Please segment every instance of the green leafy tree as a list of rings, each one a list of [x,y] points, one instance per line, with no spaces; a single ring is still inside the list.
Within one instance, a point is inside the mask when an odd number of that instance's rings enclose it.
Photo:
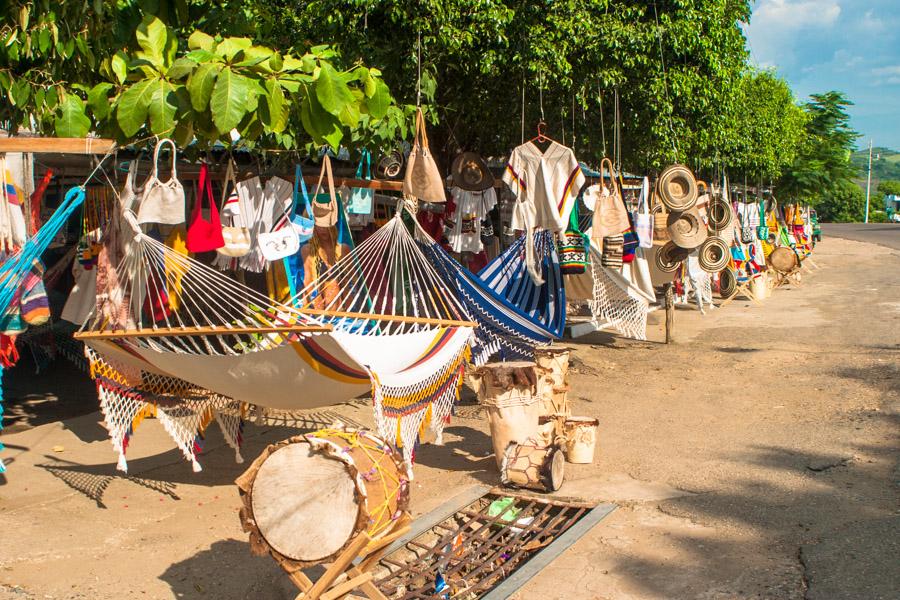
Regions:
[[[0,115],[13,130],[22,125],[53,136],[81,137],[92,131],[126,142],[153,135],[175,137],[179,144],[201,150],[216,142],[230,144],[233,130],[238,132],[241,145],[296,149],[304,145],[377,144],[394,138],[399,127],[405,127],[412,110],[396,106],[379,70],[358,64],[342,70],[340,54],[328,46],[311,46],[301,54],[283,53],[243,37],[213,37],[195,29],[183,40],[177,30],[153,15],[140,16],[140,11],[132,3],[79,3],[61,3],[58,13],[50,9],[32,14],[29,4],[22,4],[0,29],[5,44],[0,53],[0,85],[10,100]],[[75,30],[69,25],[79,17],[90,21],[83,29]]]
[[[580,2],[540,2],[520,0],[324,0],[311,3],[275,0],[267,3],[266,36],[273,40],[302,40],[317,34],[338,43],[343,55],[380,67],[396,97],[411,103],[417,98],[417,39],[421,39],[423,65],[422,90],[433,102],[441,126],[433,134],[435,148],[447,158],[458,148],[479,150],[488,155],[503,155],[522,138],[522,97],[525,93],[525,139],[532,136],[542,108],[549,135],[574,147],[583,158],[595,158],[604,153],[612,155],[613,95],[619,90],[623,159],[635,169],[691,158],[701,165],[711,165],[733,131],[728,122],[735,99],[732,91],[739,85],[747,54],[740,24],[749,20],[750,4],[747,0],[710,0],[702,3],[679,0],[635,1],[584,0]],[[600,95],[604,98],[601,124]]]
[[[857,197],[849,188],[860,189],[851,182],[857,171],[849,160],[855,141],[859,136],[850,126],[846,107],[853,105],[842,92],[831,91],[823,94],[815,94],[803,107],[808,117],[805,128],[805,138],[792,165],[785,172],[779,183],[780,198],[794,201],[809,202],[816,206],[822,206],[823,219],[828,214],[832,220],[845,219],[858,215],[860,219],[864,216],[855,205]],[[850,203],[845,207],[839,206],[841,202]]]
[[[895,195],[900,197],[900,180],[882,180],[877,187],[877,194],[881,196]]]
[[[827,194],[819,197],[815,205],[820,220],[824,222],[859,222],[864,220],[865,214],[865,193],[859,186],[845,179]]]
[[[738,100],[730,120],[732,130],[723,146],[722,163],[727,164],[734,175],[742,174],[754,181],[761,179],[777,179],[785,168],[793,164],[799,147],[805,136],[806,113],[796,104],[793,94],[787,83],[772,72],[766,71],[748,71],[743,76],[736,94]]]

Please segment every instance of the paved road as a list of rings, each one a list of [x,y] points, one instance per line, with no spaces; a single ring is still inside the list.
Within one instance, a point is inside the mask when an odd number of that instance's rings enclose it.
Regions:
[[[900,250],[900,224],[894,223],[824,223],[821,225],[823,235],[882,245],[893,249]]]

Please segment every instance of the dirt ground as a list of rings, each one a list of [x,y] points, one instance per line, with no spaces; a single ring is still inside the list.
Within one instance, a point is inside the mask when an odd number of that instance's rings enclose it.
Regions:
[[[519,599],[745,598],[900,599],[900,472],[898,446],[900,408],[900,251],[827,237],[813,257],[820,268],[798,287],[778,289],[760,308],[742,300],[704,315],[689,307],[677,311],[676,344],[664,346],[660,312],[653,315],[648,342],[633,342],[602,333],[568,343],[575,349],[571,399],[575,413],[600,418],[599,454],[594,465],[568,465],[561,494],[614,502],[619,508],[518,592]],[[252,556],[237,519],[238,497],[232,482],[242,470],[216,430],[206,439],[202,473],[195,474],[171,446],[157,421],[144,422],[132,440],[128,477],[115,471],[116,458],[96,412],[74,416],[91,398],[91,383],[64,369],[36,377],[19,369],[8,375],[6,396],[29,401],[11,410],[15,423],[3,434],[9,470],[0,482],[0,599],[82,598],[293,599],[296,590],[271,559]],[[472,484],[497,484],[486,421],[473,407],[463,407],[445,434],[445,446],[420,449],[412,492],[414,513],[425,513]],[[295,430],[247,426],[243,454],[247,459]],[[356,403],[333,411],[358,422],[371,423],[370,407]],[[329,424],[331,413],[310,414],[310,426]]]

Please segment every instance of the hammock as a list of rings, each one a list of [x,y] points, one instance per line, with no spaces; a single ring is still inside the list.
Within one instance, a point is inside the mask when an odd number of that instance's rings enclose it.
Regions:
[[[473,363],[479,366],[487,362],[492,355],[500,351],[503,360],[533,360],[534,347],[550,344],[557,336],[501,295],[490,288],[487,283],[463,267],[446,252],[438,243],[423,243],[425,253],[444,279],[455,283],[460,300],[464,306],[470,319],[478,324],[472,346]],[[545,282],[553,279],[544,273]]]
[[[6,257],[0,265],[0,314],[5,313],[14,299],[24,279],[29,272],[33,263],[40,257],[76,209],[80,207],[85,197],[85,191],[82,186],[70,189],[63,201],[46,223],[13,254]],[[2,389],[0,389],[0,429],[2,429]],[[2,461],[0,461],[0,472],[6,471]],[[2,443],[0,443],[0,450],[4,449]],[[4,193],[2,200],[7,201]],[[0,368],[0,377],[2,377],[2,368]]]
[[[396,442],[410,461],[416,440],[439,436],[457,397],[472,335],[472,324],[452,291],[432,268],[398,215],[285,304],[275,302],[214,268],[175,251],[142,232],[130,210],[124,210],[121,219],[111,220],[98,263],[97,306],[76,337],[84,341],[105,419],[119,457],[119,469],[126,469],[125,454],[130,436],[143,417],[155,414],[196,469],[201,432],[214,418],[225,424],[226,438],[237,450],[241,416],[249,404],[272,410],[292,410],[330,406],[373,391],[377,427],[382,435]]]
[[[617,271],[605,267],[601,265],[602,252],[591,240],[589,256],[590,266],[583,274],[566,276],[566,284],[570,298],[587,300],[594,323],[607,323],[621,334],[632,339],[645,340],[647,319],[649,312],[649,305],[656,300]]]
[[[565,325],[566,308],[565,291],[553,234],[545,229],[534,233],[535,254],[541,265],[544,281],[542,285],[535,285],[527,270],[525,256],[525,236],[519,237],[511,246],[482,269],[478,274],[479,279],[489,288],[505,298],[511,304],[515,306],[533,322],[538,323],[554,337],[561,339]]]

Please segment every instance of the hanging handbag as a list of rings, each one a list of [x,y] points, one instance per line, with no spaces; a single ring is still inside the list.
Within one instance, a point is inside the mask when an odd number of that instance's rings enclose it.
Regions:
[[[623,254],[624,238],[622,234],[607,236],[603,239],[603,248],[601,258],[601,265],[607,268],[620,270],[623,265]]]
[[[293,205],[288,204],[282,215],[275,223],[272,230],[268,232],[262,232],[258,234],[258,243],[263,256],[269,262],[277,261],[297,253],[300,247],[300,238],[290,219],[290,215]]]
[[[404,194],[429,202],[446,202],[446,197],[443,179],[440,174],[429,147],[423,114],[421,108],[417,108],[416,115],[414,143],[408,159],[402,190]]]
[[[312,211],[308,193],[300,164],[297,164],[295,170],[295,176],[291,222],[292,226],[297,233],[301,244],[312,238],[315,222],[311,217]],[[299,201],[302,198],[304,204],[302,214],[299,209]]]
[[[749,215],[746,213],[747,205],[745,204],[741,206],[741,210],[737,211],[741,222],[740,237],[741,243],[746,244],[752,243],[756,239],[754,229],[750,223]]]
[[[557,248],[559,257],[560,271],[567,275],[577,275],[585,272],[587,265],[587,240],[584,234],[579,229],[578,207],[577,202],[571,211],[568,226],[564,233],[559,234],[559,238],[557,242]]]
[[[759,205],[759,216],[760,224],[757,228],[757,238],[762,241],[767,241],[769,238],[769,228],[766,221],[766,217],[763,200],[760,200]]]
[[[330,160],[329,156],[325,154],[312,204],[312,211],[316,227],[333,227],[337,225],[339,212],[339,208],[335,193],[335,189]],[[322,187],[323,177],[327,177],[328,193],[322,193]]]
[[[213,251],[225,245],[219,211],[213,198],[211,181],[209,175],[208,165],[204,163],[201,167],[199,177],[199,187],[195,204],[192,210],[191,221],[187,229],[186,238],[187,250],[194,253]],[[202,207],[205,196],[209,205],[209,220],[204,219],[202,213]]]
[[[234,258],[246,256],[251,251],[251,238],[249,229],[244,224],[245,215],[241,214],[239,197],[235,187],[236,183],[234,172],[233,163],[229,161],[223,186],[222,205],[220,220],[222,227],[223,246],[215,250],[225,256]],[[228,185],[232,186],[230,194]]]
[[[351,189],[347,205],[347,211],[351,219],[355,216],[367,216],[371,215],[373,211],[374,189],[357,187]],[[356,172],[356,179],[359,180],[363,178],[363,163],[366,167],[365,178],[366,181],[371,181],[372,177],[371,172],[371,155],[367,149],[363,149],[362,156]]]
[[[170,139],[162,139],[157,143],[154,153],[154,160],[153,171],[145,184],[137,217],[139,223],[154,223],[175,225],[185,222],[185,195],[182,185],[177,178],[177,149],[174,142]],[[160,181],[158,167],[160,151],[166,143],[172,146],[172,167],[170,179],[166,182]]]
[[[621,235],[631,227],[626,208],[620,196],[612,163],[607,157],[601,161],[601,185],[590,188],[585,193],[595,195],[594,203],[595,207],[593,215],[591,231],[591,238],[599,242],[608,236]],[[610,182],[610,187],[606,188],[602,186],[604,165],[608,167]]]
[[[649,182],[646,176],[644,177],[640,196],[637,209],[634,214],[635,231],[641,248],[652,248],[653,244],[654,224],[654,217],[649,210]]]

